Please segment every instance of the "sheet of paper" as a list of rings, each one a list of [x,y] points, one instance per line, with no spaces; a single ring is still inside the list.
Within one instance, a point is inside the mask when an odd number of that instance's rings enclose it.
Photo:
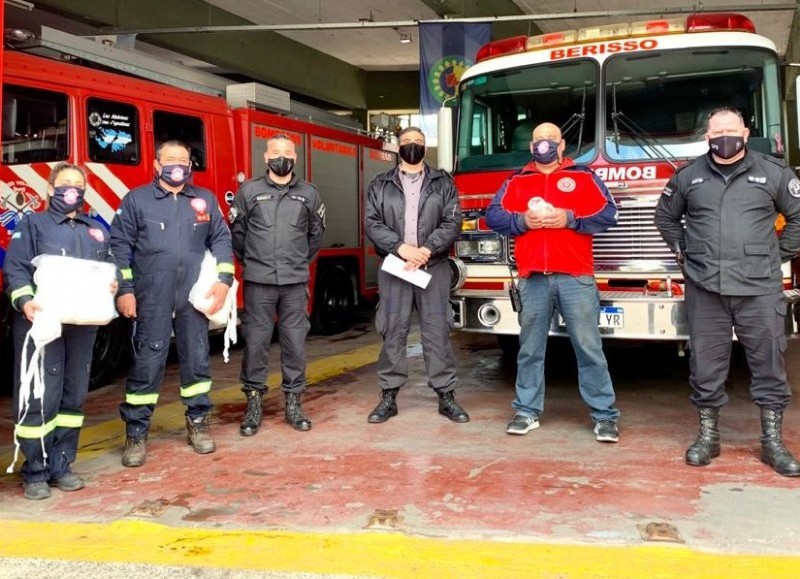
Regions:
[[[405,270],[406,262],[402,259],[393,254],[389,254],[383,261],[381,268],[388,273],[413,284],[425,290],[430,280],[431,275],[421,269],[411,270]]]

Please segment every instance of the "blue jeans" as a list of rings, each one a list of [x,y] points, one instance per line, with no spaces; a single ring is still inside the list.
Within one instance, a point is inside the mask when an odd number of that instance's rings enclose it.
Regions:
[[[545,391],[544,376],[544,364],[549,329],[555,309],[563,318],[577,359],[579,389],[582,397],[591,410],[590,414],[594,421],[607,420],[617,421],[620,413],[614,406],[615,396],[602,346],[598,325],[599,309],[599,294],[593,276],[575,276],[564,274],[533,274],[527,278],[520,279],[519,286],[523,307],[519,315],[520,331],[520,348],[517,362],[516,397],[512,405],[518,414],[537,417],[543,412]]]

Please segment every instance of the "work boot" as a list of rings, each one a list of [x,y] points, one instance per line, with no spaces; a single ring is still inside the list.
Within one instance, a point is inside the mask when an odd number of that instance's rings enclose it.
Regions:
[[[800,463],[783,444],[782,437],[782,428],[783,410],[774,410],[766,408],[761,408],[761,423],[762,427],[761,448],[761,461],[770,466],[779,474],[785,476],[800,476]]]
[[[23,482],[24,498],[31,500],[41,500],[49,498],[51,495],[50,487],[46,481],[36,481],[34,482]]]
[[[685,459],[686,464],[694,466],[706,466],[710,463],[712,459],[720,455],[720,436],[718,428],[719,408],[703,407],[705,408],[698,408],[699,424],[699,433],[697,438],[693,444],[686,450]]]
[[[396,399],[399,389],[395,388],[393,389],[383,389],[380,397],[380,401],[368,417],[368,423],[382,423],[387,421],[398,414],[398,409],[396,403]]]
[[[438,392],[439,404],[438,410],[440,414],[454,422],[463,423],[469,422],[470,418],[466,411],[454,400],[454,392],[451,390],[444,392]]]
[[[262,407],[263,396],[262,392],[255,390],[251,390],[246,393],[247,403],[246,411],[242,422],[240,426],[240,434],[243,436],[254,436],[258,431],[262,422],[263,412],[263,405]]]
[[[142,436],[127,436],[122,457],[122,465],[126,467],[140,467],[146,462],[146,445],[147,435]]]
[[[85,482],[83,478],[71,472],[68,472],[58,477],[51,479],[50,484],[57,487],[60,491],[69,492],[80,490],[85,487]]]
[[[211,438],[209,434],[209,419],[207,415],[192,419],[186,416],[187,438],[187,444],[191,445],[194,451],[199,454],[204,454],[213,453],[216,449],[215,443]]]
[[[306,431],[310,430],[312,425],[310,420],[304,415],[300,400],[301,396],[299,393],[286,392],[285,413],[285,421],[295,429],[301,431]]]

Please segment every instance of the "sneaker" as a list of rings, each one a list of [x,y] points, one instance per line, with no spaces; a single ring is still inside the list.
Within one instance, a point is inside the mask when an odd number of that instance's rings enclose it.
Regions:
[[[619,438],[619,431],[616,422],[609,420],[601,420],[596,422],[594,428],[594,432],[596,436],[596,440],[602,442],[618,442]]]
[[[506,430],[507,434],[523,435],[533,430],[537,429],[540,425],[537,417],[518,414],[516,414],[508,424]]]

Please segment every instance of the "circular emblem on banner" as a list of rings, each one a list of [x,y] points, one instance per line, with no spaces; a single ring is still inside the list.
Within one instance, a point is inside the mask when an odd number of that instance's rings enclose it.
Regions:
[[[569,193],[575,190],[576,184],[575,180],[569,177],[565,177],[560,179],[557,183],[557,187],[561,192]]]
[[[428,87],[432,95],[441,103],[445,100],[456,95],[458,90],[458,85],[461,77],[466,69],[473,64],[471,59],[465,58],[462,56],[445,56],[433,64],[428,77]]]
[[[96,228],[90,228],[88,231],[90,236],[94,239],[99,242],[103,242],[104,240],[104,236],[102,231]]]
[[[89,114],[88,121],[91,127],[99,127],[102,123],[102,116],[97,112],[93,112]]]
[[[196,212],[201,213],[205,211],[207,206],[205,200],[198,198],[194,198],[191,202],[191,206]]]

